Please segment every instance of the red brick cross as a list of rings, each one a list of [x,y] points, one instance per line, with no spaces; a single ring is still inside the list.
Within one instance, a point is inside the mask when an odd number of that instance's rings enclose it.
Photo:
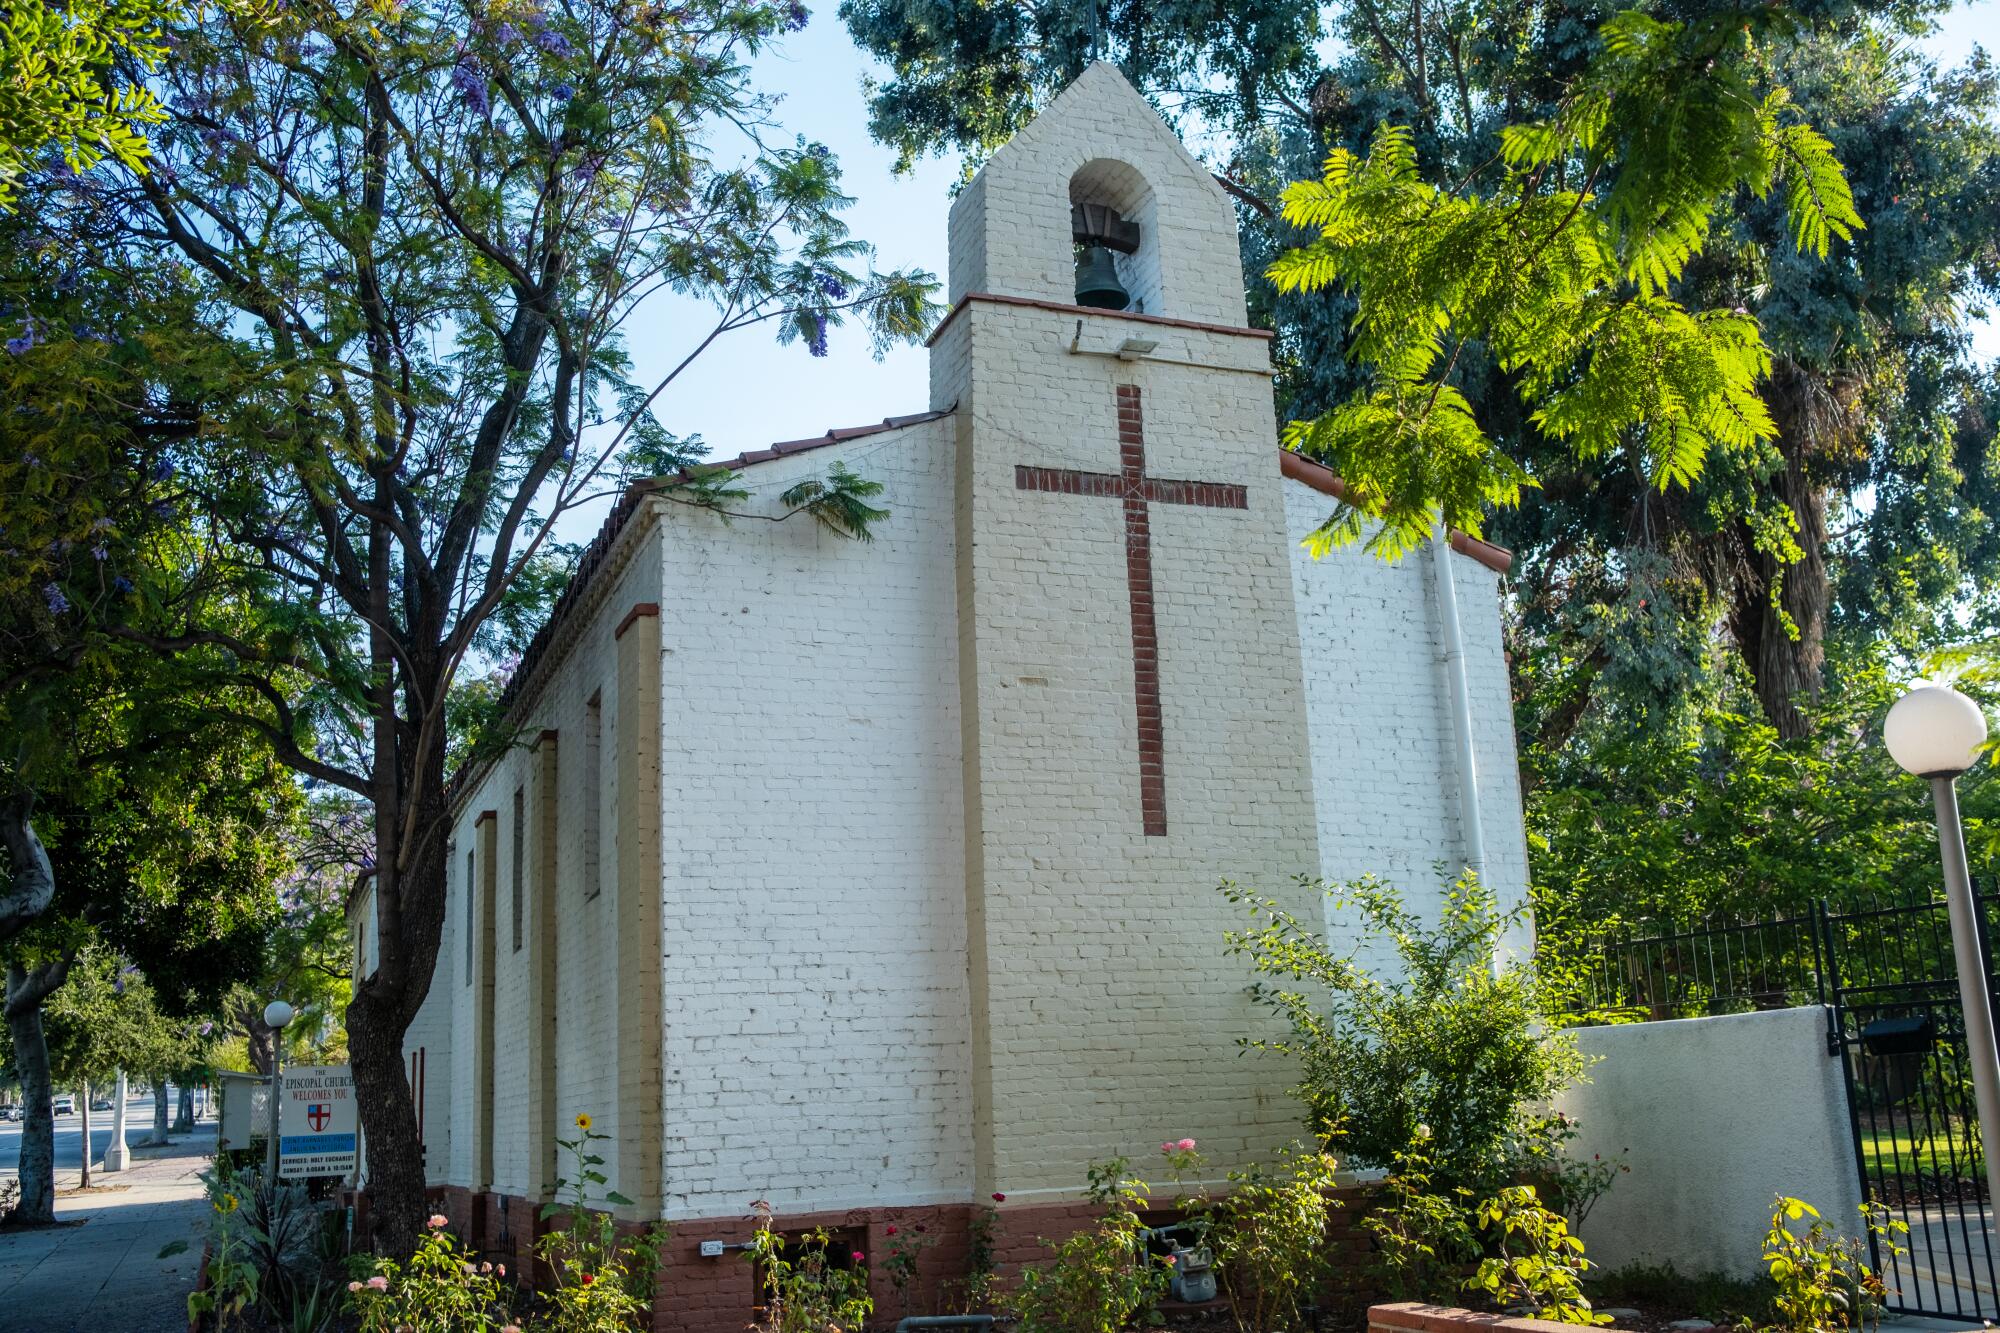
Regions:
[[[1141,393],[1137,386],[1121,385],[1117,389],[1121,470],[1115,474],[1025,466],[1016,466],[1017,489],[1122,499],[1137,708],[1143,830],[1146,836],[1166,835],[1162,712],[1149,526],[1149,502],[1247,510],[1247,490],[1241,485],[1153,478],[1145,473]]]

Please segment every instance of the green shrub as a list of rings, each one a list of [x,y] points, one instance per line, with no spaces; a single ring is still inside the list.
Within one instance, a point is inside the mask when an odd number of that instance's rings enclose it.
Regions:
[[[1458,1299],[1465,1272],[1481,1254],[1470,1215],[1471,1192],[1461,1187],[1441,1189],[1433,1186],[1429,1160],[1423,1149],[1429,1138],[1425,1126],[1419,1125],[1411,1146],[1394,1153],[1394,1168],[1381,1187],[1381,1202],[1361,1223],[1374,1237],[1377,1253],[1375,1274],[1395,1300],[1417,1300],[1437,1304],[1453,1304]]]
[[[1429,1127],[1428,1172],[1445,1185],[1485,1190],[1504,1180],[1512,1146],[1530,1113],[1580,1076],[1584,1065],[1571,1036],[1545,1033],[1542,989],[1530,961],[1494,967],[1503,937],[1521,913],[1499,911],[1491,891],[1469,874],[1449,885],[1439,922],[1429,927],[1404,906],[1395,889],[1372,877],[1334,886],[1302,878],[1360,926],[1360,945],[1336,954],[1321,934],[1272,901],[1225,882],[1221,891],[1254,920],[1250,928],[1226,933],[1229,952],[1247,956],[1258,978],[1254,996],[1288,1023],[1290,1036],[1243,1043],[1293,1056],[1303,1071],[1296,1093],[1307,1105],[1316,1135],[1333,1137],[1353,1165],[1392,1167],[1421,1124]],[[1383,958],[1388,963],[1375,973],[1356,959]]]
[[[356,1262],[354,1279],[348,1285],[350,1311],[358,1317],[358,1333],[394,1333],[399,1329],[436,1329],[484,1333],[509,1325],[509,1289],[504,1285],[505,1265],[474,1261],[473,1251],[463,1250],[447,1230],[445,1217],[433,1214],[415,1252],[405,1264],[375,1257],[361,1257]]]
[[[1778,1196],[1764,1245],[1763,1261],[1778,1291],[1774,1299],[1778,1327],[1793,1333],[1821,1333],[1877,1326],[1886,1297],[1886,1288],[1867,1261],[1867,1242],[1831,1233],[1814,1207],[1800,1199]],[[1908,1232],[1907,1224],[1892,1218],[1884,1205],[1873,1201],[1860,1206],[1863,1231],[1875,1237],[1889,1263],[1907,1252],[1896,1239]],[[1791,1223],[1811,1218],[1804,1234],[1793,1232]]]
[[[1128,1162],[1116,1159],[1090,1167],[1088,1195],[1104,1209],[1097,1221],[1058,1245],[1045,1239],[1040,1243],[1054,1250],[1053,1258],[1025,1269],[1012,1305],[1020,1333],[1118,1333],[1156,1305],[1169,1286],[1167,1267],[1146,1257],[1139,1233],[1145,1228],[1138,1213],[1150,1202],[1145,1184],[1123,1179]]]
[[[543,1205],[542,1219],[564,1218],[564,1225],[543,1235],[536,1249],[555,1281],[533,1326],[538,1333],[639,1333],[650,1329],[655,1285],[669,1228],[659,1223],[637,1236],[620,1236],[611,1215],[588,1209],[588,1189],[607,1184],[595,1146],[610,1137],[593,1131],[591,1117],[580,1113],[576,1118],[577,1137],[556,1141],[572,1158],[572,1174],[557,1180],[557,1192],[568,1191],[569,1200]],[[630,1202],[614,1191],[604,1195],[613,1204]]]
[[[833,1236],[823,1228],[809,1231],[789,1242],[772,1230],[772,1217],[767,1205],[760,1205],[760,1225],[747,1253],[758,1269],[763,1305],[760,1319],[751,1327],[761,1333],[859,1333],[874,1310],[869,1294],[865,1255],[858,1251],[851,1253],[852,1267],[841,1267],[828,1252]]]
[[[1212,1207],[1210,1237],[1216,1252],[1219,1275],[1240,1333],[1283,1333],[1303,1327],[1305,1310],[1330,1274],[1327,1246],[1329,1225],[1339,1202],[1334,1196],[1336,1161],[1324,1150],[1286,1152],[1277,1171],[1231,1172],[1232,1192]]]
[[[1463,1288],[1483,1293],[1495,1308],[1504,1311],[1527,1306],[1537,1318],[1582,1325],[1610,1324],[1610,1318],[1594,1313],[1580,1283],[1591,1266],[1585,1256],[1583,1241],[1571,1234],[1562,1215],[1544,1207],[1532,1185],[1506,1186],[1475,1209],[1476,1223],[1489,1250]]]

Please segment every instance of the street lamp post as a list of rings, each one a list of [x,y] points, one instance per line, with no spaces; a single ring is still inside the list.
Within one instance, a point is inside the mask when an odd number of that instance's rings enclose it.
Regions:
[[[269,1119],[267,1137],[267,1182],[274,1185],[278,1176],[281,1121],[281,1094],[283,1031],[295,1015],[292,1006],[281,1000],[274,1000],[266,1006],[263,1017],[266,1024],[274,1030],[271,1082],[269,1093]]]
[[[1986,719],[1976,703],[1959,692],[1942,686],[1922,685],[1911,690],[1891,708],[1884,726],[1884,741],[1893,759],[1907,771],[1930,782],[1931,787],[1985,1167],[1989,1207],[2000,1207],[2000,1127],[2000,1048],[1996,1048],[1992,1006],[1955,789],[1955,779],[1974,765],[1987,735]]]

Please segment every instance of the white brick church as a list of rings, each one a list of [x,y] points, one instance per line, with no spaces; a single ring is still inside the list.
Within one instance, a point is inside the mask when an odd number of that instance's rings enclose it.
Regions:
[[[513,1250],[559,1170],[554,1141],[582,1111],[616,1139],[607,1171],[635,1217],[674,1219],[684,1290],[700,1286],[696,1241],[740,1233],[748,1204],[867,1229],[915,1209],[945,1217],[1001,1192],[1027,1232],[1079,1189],[1087,1162],[1192,1135],[1220,1174],[1301,1133],[1288,1068],[1235,1047],[1271,1021],[1248,999],[1246,964],[1223,953],[1225,877],[1320,913],[1292,877],[1382,874],[1428,905],[1446,874],[1476,858],[1505,900],[1525,893],[1526,863],[1498,599],[1506,553],[1466,538],[1391,566],[1356,548],[1313,560],[1300,541],[1330,513],[1339,482],[1276,444],[1268,335],[1247,327],[1235,214],[1222,190],[1111,66],[1096,65],[988,163],[950,212],[950,311],[931,338],[929,410],[731,459],[755,512],[781,513],[778,494],[840,460],[885,488],[874,542],[844,540],[810,523],[731,523],[635,486],[611,518],[511,690],[519,747],[457,787],[446,933],[433,985],[410,1039],[430,1179],[484,1245]],[[1116,229],[1125,311],[1077,305],[1075,230],[1087,218]]]

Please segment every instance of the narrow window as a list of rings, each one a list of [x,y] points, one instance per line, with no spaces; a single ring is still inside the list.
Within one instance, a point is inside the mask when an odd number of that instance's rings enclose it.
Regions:
[[[586,702],[583,745],[584,749],[580,770],[583,776],[582,804],[583,878],[586,898],[595,899],[601,891],[601,829],[600,816],[602,796],[601,751],[602,705],[601,692],[594,692]]]
[[[464,935],[465,939],[464,984],[470,986],[472,979],[474,948],[474,918],[475,876],[474,851],[469,848],[466,855],[465,904]]]
[[[523,944],[524,875],[524,845],[525,805],[523,788],[517,787],[513,795],[513,804],[511,890],[512,950],[519,953]]]

